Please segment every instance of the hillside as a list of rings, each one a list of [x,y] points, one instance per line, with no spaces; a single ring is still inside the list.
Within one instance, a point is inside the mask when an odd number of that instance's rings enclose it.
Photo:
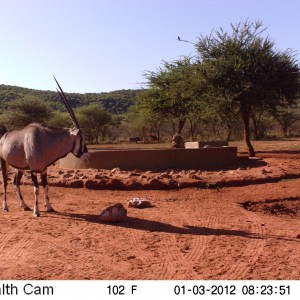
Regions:
[[[72,107],[76,108],[77,107],[84,106],[90,104],[101,103],[104,109],[109,112],[113,114],[120,114],[126,112],[130,106],[132,106],[136,101],[136,99],[141,90],[117,90],[117,91],[98,93],[88,93],[84,94],[74,93],[66,93]],[[25,96],[33,96],[41,99],[46,101],[53,109],[57,110],[61,110],[63,109],[57,92],[49,91],[44,91],[25,88],[0,84],[0,108],[6,108],[8,103],[15,100]]]

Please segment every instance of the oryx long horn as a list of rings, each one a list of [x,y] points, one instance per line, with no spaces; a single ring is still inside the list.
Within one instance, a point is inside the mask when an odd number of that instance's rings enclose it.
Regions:
[[[77,119],[63,91],[60,85],[54,76],[53,76],[58,86],[59,90],[57,88],[57,91],[59,94],[62,101],[70,115],[70,116],[75,127],[75,128],[80,129],[80,127]]]

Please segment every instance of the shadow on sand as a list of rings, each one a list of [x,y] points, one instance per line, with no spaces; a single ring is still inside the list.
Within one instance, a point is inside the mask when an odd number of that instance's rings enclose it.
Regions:
[[[183,227],[180,227],[165,223],[157,221],[144,219],[133,217],[127,217],[126,221],[121,223],[102,223],[99,219],[99,215],[89,214],[65,213],[61,213],[58,212],[54,213],[57,217],[59,217],[76,220],[85,222],[96,223],[100,225],[112,226],[122,228],[126,228],[145,231],[152,232],[157,232],[173,234],[193,235],[195,236],[199,235],[204,236],[234,236],[253,239],[262,239],[273,238],[287,241],[300,242],[300,240],[295,239],[281,236],[263,234],[253,233],[248,231],[227,229],[214,228],[191,226],[187,225]]]

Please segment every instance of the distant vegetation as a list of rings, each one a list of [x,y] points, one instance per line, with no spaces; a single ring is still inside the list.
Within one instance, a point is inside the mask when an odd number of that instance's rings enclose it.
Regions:
[[[118,128],[126,116],[130,108],[136,105],[138,95],[142,92],[139,90],[120,90],[111,92],[79,94],[80,93],[65,93],[78,118],[85,133],[87,140],[91,143],[97,143],[106,141],[113,142],[120,140],[129,139],[129,134],[122,134]],[[61,102],[57,92],[36,90],[14,86],[0,85],[0,123],[4,125],[10,130],[22,127],[32,122],[38,122],[57,127],[71,127],[72,124],[64,106]]]
[[[155,71],[146,72],[147,87],[143,90],[120,90],[107,93],[66,94],[78,117],[88,143],[121,143],[128,142],[130,138],[138,137],[143,142],[170,142],[174,133],[179,133],[187,140],[226,140],[230,141],[244,139],[249,155],[256,155],[250,140],[276,139],[283,137],[300,136],[300,68],[292,50],[278,51],[269,37],[261,36],[265,30],[260,22],[246,22],[233,25],[230,33],[221,29],[206,37],[201,36],[195,46],[197,54],[193,57],[184,57],[174,62],[165,62]],[[54,126],[62,127],[73,126],[57,92],[35,90],[12,86],[0,85],[0,123],[11,129],[21,127],[32,121],[36,121]]]
[[[92,104],[100,104],[108,112],[112,114],[119,114],[126,113],[129,107],[135,104],[137,96],[141,92],[138,90],[118,90],[118,91],[98,93],[88,93],[84,94],[74,93],[68,93],[67,95],[72,107],[75,108]],[[63,105],[61,104],[59,96],[57,92],[36,90],[13,86],[4,85],[0,85],[0,109],[7,109],[12,101],[29,96],[37,98],[44,101],[53,109],[56,110],[63,111],[64,109]]]
[[[143,106],[144,100],[149,90],[125,90],[108,93],[90,94],[66,94],[72,105],[78,118],[83,126],[91,126],[91,130],[87,129],[87,138],[90,143],[119,143],[128,142],[130,137],[140,137],[143,142],[155,142],[150,136],[154,134],[162,142],[170,143],[172,135],[177,131],[177,117],[167,117],[167,114],[153,113]],[[73,125],[60,100],[57,92],[36,90],[4,85],[0,85],[0,123],[4,124],[9,130],[24,126],[31,122],[39,122],[58,127],[69,127]],[[218,115],[213,114],[209,109],[205,110],[202,108],[201,113],[189,116],[182,133],[186,140],[211,140],[218,139],[241,140],[243,131],[242,123],[238,116],[233,115],[229,128]],[[256,112],[251,123],[251,134],[255,140],[271,139],[283,137],[300,136],[300,105],[297,107],[280,110],[273,116],[266,112]],[[96,121],[99,116],[98,126]]]

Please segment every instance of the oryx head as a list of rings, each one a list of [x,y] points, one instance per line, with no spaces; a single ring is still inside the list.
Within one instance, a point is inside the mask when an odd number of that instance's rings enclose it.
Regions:
[[[75,156],[79,158],[84,162],[85,162],[89,161],[90,157],[90,153],[88,153],[88,152],[84,138],[77,119],[61,87],[55,77],[54,78],[58,86],[59,90],[57,88],[57,91],[59,94],[62,102],[65,106],[67,110],[68,111],[72,121],[75,128],[70,130],[71,135],[74,136],[74,143],[73,147],[72,152]]]

